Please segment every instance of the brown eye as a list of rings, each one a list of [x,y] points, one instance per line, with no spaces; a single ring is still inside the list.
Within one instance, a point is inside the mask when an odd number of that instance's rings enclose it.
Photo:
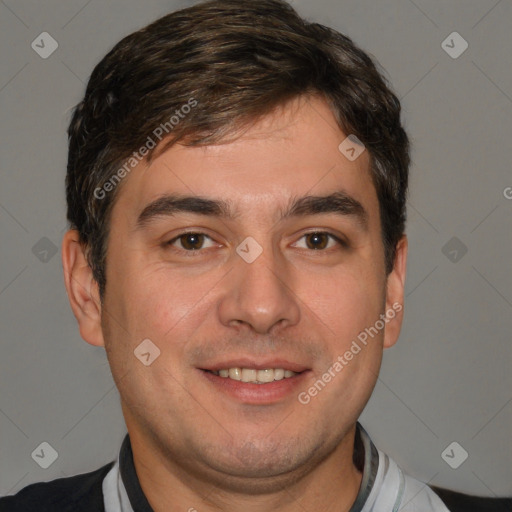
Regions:
[[[315,231],[316,232],[307,233],[300,238],[306,240],[306,243],[304,248],[312,250],[323,250],[333,248],[333,244],[329,245],[330,240],[334,241],[334,244],[337,244],[346,248],[346,244],[340,239],[331,233]]]
[[[306,241],[308,248],[316,250],[320,249],[324,249],[328,245],[329,239],[328,234],[324,233],[310,233],[305,235]]]
[[[189,234],[183,235],[179,238],[182,245],[184,249],[189,250],[195,250],[200,249],[203,244],[204,240],[204,235],[195,233],[187,233]]]
[[[174,246],[178,241],[181,246],[176,248],[179,250],[183,250],[188,252],[198,250],[204,248],[204,244],[206,239],[212,239],[210,237],[202,233],[190,232],[186,232],[188,233],[183,233],[167,243],[167,245]]]

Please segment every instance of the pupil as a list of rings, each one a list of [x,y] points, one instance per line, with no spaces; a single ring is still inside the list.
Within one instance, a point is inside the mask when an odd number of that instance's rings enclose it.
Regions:
[[[320,245],[317,244],[318,241],[322,241],[321,240],[323,236],[325,238],[323,234],[321,233],[313,233],[308,236],[312,237],[309,239],[312,240],[313,249],[316,249],[323,248],[325,244],[320,243]]]
[[[189,248],[194,250],[198,249],[197,245],[202,235],[194,233],[191,233],[184,236],[185,240],[184,247]]]

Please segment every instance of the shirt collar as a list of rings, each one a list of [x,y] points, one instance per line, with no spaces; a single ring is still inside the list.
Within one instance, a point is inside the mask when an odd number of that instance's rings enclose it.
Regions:
[[[121,447],[119,459],[120,472],[123,485],[128,496],[133,511],[121,511],[124,512],[154,512],[143,492],[135,469],[129,434],[126,434]]]

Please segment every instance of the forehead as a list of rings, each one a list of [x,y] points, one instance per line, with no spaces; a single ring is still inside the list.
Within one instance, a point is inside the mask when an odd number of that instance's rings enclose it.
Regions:
[[[297,98],[254,123],[235,139],[224,143],[199,147],[176,144],[157,157],[149,166],[143,161],[125,178],[114,208],[113,217],[121,212],[135,215],[140,213],[147,204],[166,194],[177,194],[227,200],[233,205],[233,210],[240,215],[257,213],[260,217],[266,213],[272,214],[289,204],[291,197],[300,197],[306,195],[322,195],[336,191],[342,191],[362,202],[369,211],[378,205],[369,170],[370,159],[367,150],[352,162],[338,148],[348,135],[340,130],[326,102],[318,98]]]

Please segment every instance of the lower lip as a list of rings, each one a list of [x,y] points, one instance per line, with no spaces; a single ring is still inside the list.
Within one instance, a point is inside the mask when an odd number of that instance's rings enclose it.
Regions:
[[[301,372],[292,377],[261,384],[248,383],[232,379],[228,377],[221,377],[205,370],[200,370],[204,377],[219,390],[245,403],[252,404],[268,404],[280,401],[298,390],[298,388],[304,387],[305,380],[310,372],[309,370]]]

